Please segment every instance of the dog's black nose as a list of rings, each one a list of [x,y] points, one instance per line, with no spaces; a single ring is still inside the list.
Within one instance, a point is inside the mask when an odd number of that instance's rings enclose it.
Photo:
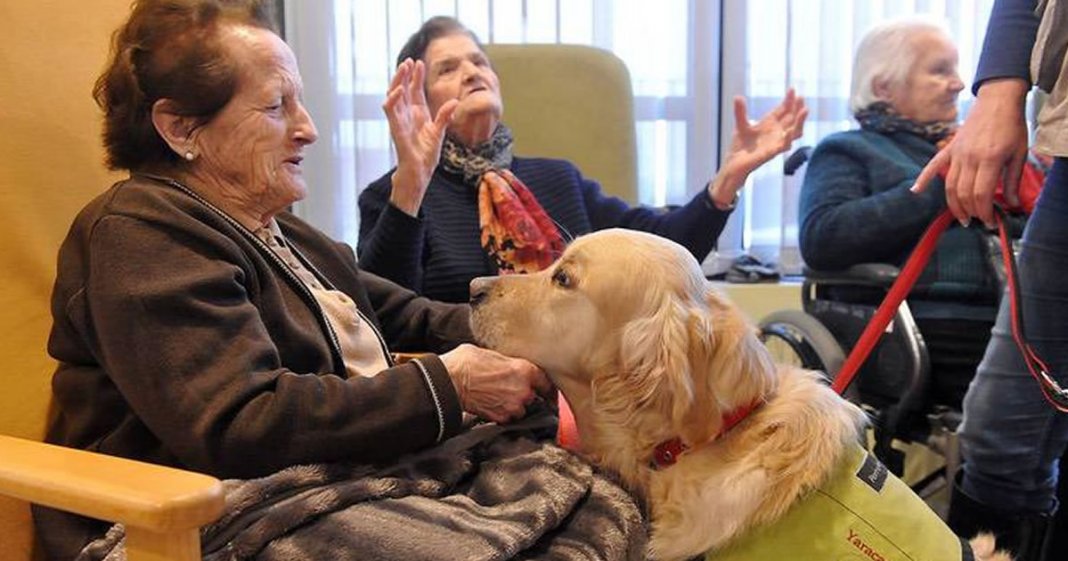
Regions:
[[[490,279],[485,277],[474,278],[470,283],[469,288],[470,293],[469,304],[473,307],[477,306],[481,303],[484,302],[488,295],[492,283]]]

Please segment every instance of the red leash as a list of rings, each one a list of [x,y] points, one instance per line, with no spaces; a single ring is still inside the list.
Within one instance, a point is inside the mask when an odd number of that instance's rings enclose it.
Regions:
[[[1054,408],[1063,413],[1068,413],[1068,390],[1061,388],[1057,381],[1050,376],[1048,367],[1027,341],[1024,328],[1023,314],[1020,304],[1018,272],[1004,221],[1004,215],[1000,208],[995,207],[995,214],[999,230],[999,236],[1008,284],[1013,338],[1032,376],[1039,384],[1045,398]]]
[[[833,389],[840,394],[848,387],[860,367],[878,342],[902,302],[910,291],[929,260],[938,239],[954,218],[948,210],[937,217],[927,229],[891,287],[887,295],[868,324],[844,363],[832,385]]]
[[[952,214],[947,209],[935,219],[923,235],[882,302],[844,363],[832,385],[837,393],[842,394],[852,381],[860,367],[869,355],[885,331],[900,305],[910,291],[932,255],[938,239],[953,220]],[[1062,389],[1048,373],[1049,369],[1026,340],[1018,292],[1019,282],[1011,246],[1006,230],[1003,213],[1000,208],[995,207],[1003,258],[1007,277],[1012,318],[1012,329],[1014,341],[1021,352],[1032,376],[1038,382],[1047,401],[1058,411],[1068,412],[1068,390]]]

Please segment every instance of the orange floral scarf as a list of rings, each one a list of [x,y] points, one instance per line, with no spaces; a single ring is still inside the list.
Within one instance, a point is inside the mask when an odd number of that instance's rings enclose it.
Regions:
[[[481,245],[496,263],[500,274],[529,273],[546,269],[564,251],[564,241],[555,224],[523,183],[507,169],[492,169],[484,172],[479,182],[478,192]]]

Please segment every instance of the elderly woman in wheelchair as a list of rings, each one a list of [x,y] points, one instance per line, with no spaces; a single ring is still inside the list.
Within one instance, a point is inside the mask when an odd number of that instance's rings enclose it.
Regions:
[[[842,362],[842,350],[851,348],[929,224],[945,209],[944,185],[940,181],[923,195],[909,191],[923,167],[954,132],[958,115],[956,101],[964,86],[957,72],[957,50],[945,32],[936,24],[916,19],[895,21],[872,29],[861,41],[855,54],[850,104],[860,128],[827,136],[811,153],[802,187],[800,205],[800,249],[807,266],[803,300],[806,315],[780,313],[763,321],[766,336],[790,341],[803,360],[832,374]],[[893,469],[902,470],[902,455],[889,446],[892,438],[930,443],[947,455],[947,469],[956,468],[952,433],[960,419],[961,401],[988,342],[1002,286],[990,235],[980,226],[953,225],[940,238],[930,261],[895,318],[891,328],[860,371],[850,394],[870,408],[876,419],[876,450]],[[932,437],[950,435],[949,443]]]

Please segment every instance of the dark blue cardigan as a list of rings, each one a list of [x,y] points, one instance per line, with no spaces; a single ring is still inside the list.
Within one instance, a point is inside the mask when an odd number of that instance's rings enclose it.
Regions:
[[[389,204],[392,170],[366,188],[358,198],[361,218],[358,254],[360,267],[437,300],[460,302],[468,300],[468,283],[475,277],[497,274],[497,269],[480,246],[477,188],[463,183],[459,176],[443,171],[439,166],[432,178],[417,218],[413,218]],[[562,160],[515,157],[510,168],[528,187],[552,219],[556,221],[566,239],[609,227],[622,227],[655,233],[680,243],[702,261],[710,252],[730,213],[716,209],[703,188],[687,205],[668,210],[629,206],[619,198],[605,196],[597,183],[583,177],[574,165]]]
[[[806,264],[815,269],[836,270],[867,261],[902,265],[930,223],[946,206],[943,181],[935,180],[923,194],[913,194],[909,189],[924,166],[937,151],[934,145],[918,136],[903,132],[883,134],[860,129],[828,135],[813,151],[805,175],[800,198],[800,249]],[[966,229],[954,223],[942,236],[930,263],[921,276],[912,296],[927,299],[968,302],[986,307],[993,306],[999,295],[999,285],[988,258],[987,240],[980,223]]]

